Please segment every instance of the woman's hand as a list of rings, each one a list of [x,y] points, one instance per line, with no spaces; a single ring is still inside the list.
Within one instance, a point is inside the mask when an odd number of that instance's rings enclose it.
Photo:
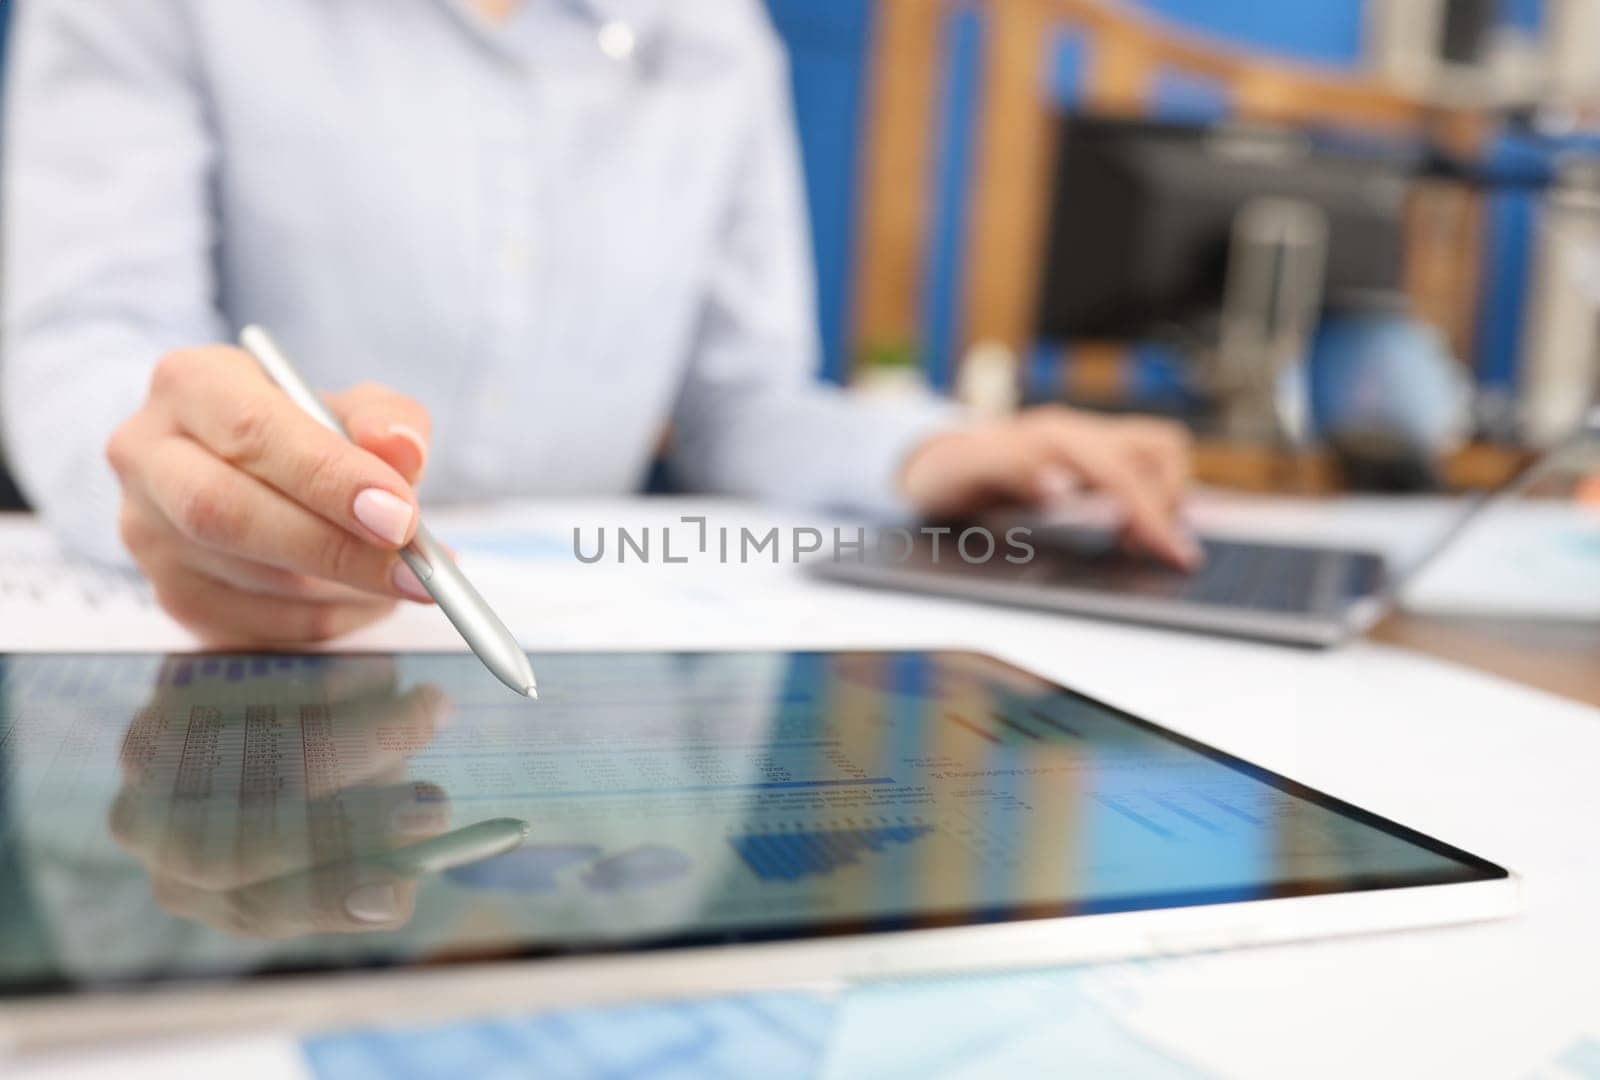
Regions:
[[[233,646],[292,644],[322,640],[348,632],[387,614],[398,597],[427,602],[427,595],[396,553],[415,532],[418,511],[413,487],[425,464],[430,421],[422,405],[390,389],[366,383],[329,399],[329,405],[351,433],[352,443],[313,420],[267,378],[247,352],[222,345],[171,352],[157,364],[145,404],[113,433],[105,452],[122,485],[121,537],[168,612],[209,644]]]
[[[1000,502],[1043,505],[1059,502],[1079,488],[1096,488],[1114,500],[1125,514],[1128,541],[1182,568],[1193,568],[1203,555],[1178,516],[1189,477],[1190,438],[1182,426],[1158,419],[1105,417],[1055,406],[1027,410],[1014,417],[936,436],[914,449],[901,474],[902,493],[922,512],[931,516],[963,515]]]

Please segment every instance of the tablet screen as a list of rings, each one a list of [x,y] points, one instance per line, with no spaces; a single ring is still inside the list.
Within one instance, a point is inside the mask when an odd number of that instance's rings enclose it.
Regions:
[[[0,988],[12,994],[156,981],[798,938],[1502,878],[1499,868],[994,660],[971,654],[919,652],[754,653],[536,656],[543,697],[535,704],[508,694],[471,655],[14,655],[0,659]]]

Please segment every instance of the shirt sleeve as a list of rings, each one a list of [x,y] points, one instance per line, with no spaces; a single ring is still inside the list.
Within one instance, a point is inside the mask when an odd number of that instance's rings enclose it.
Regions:
[[[888,514],[905,512],[896,481],[905,456],[923,439],[962,422],[962,414],[948,402],[928,396],[888,400],[867,399],[817,380],[818,350],[808,225],[784,57],[768,26],[765,33],[733,183],[730,204],[707,277],[705,297],[685,381],[674,411],[670,461],[677,475],[693,487],[806,505]]]
[[[210,192],[215,147],[206,120],[197,55],[181,0],[17,0],[11,37],[3,155],[4,284],[0,329],[0,396],[9,459],[25,493],[71,548],[106,561],[127,561],[115,528],[119,491],[102,451],[111,431],[140,405],[156,358],[175,347],[222,339],[224,331],[215,300],[214,229]]]

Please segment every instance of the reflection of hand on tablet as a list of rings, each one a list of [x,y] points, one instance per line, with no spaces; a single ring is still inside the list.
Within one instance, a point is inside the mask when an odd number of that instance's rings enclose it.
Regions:
[[[410,920],[417,883],[407,872],[373,859],[401,846],[443,833],[451,813],[442,792],[427,783],[340,792],[337,797],[305,804],[305,832],[281,837],[273,823],[252,821],[248,811],[235,819],[235,844],[210,853],[176,842],[171,832],[153,844],[136,832],[126,834],[112,821],[118,840],[145,862],[157,901],[169,912],[238,935],[280,938],[312,933],[395,929]]]
[[[167,680],[134,719],[123,753],[124,785],[112,809],[110,827],[119,843],[145,864],[158,902],[171,913],[235,934],[284,938],[308,933],[394,929],[412,916],[417,874],[428,869],[427,861],[388,857],[446,832],[450,816],[448,798],[436,785],[407,781],[407,757],[429,743],[450,708],[442,692],[429,684],[399,693],[392,667],[367,658],[357,665],[330,661],[320,664],[303,700],[327,703],[326,718],[338,734],[337,763],[302,776],[279,777],[278,790],[239,792],[220,774],[200,785],[150,778],[146,761],[176,758],[220,695],[248,698],[249,680],[224,686],[203,682],[177,687]],[[303,718],[280,713],[274,718],[283,743],[278,762],[297,761],[305,734]]]

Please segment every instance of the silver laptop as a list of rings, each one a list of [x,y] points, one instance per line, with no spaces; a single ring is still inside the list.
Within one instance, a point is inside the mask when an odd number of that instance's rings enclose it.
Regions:
[[[1331,646],[1366,631],[1395,606],[1402,591],[1492,507],[1522,492],[1579,442],[1600,434],[1600,409],[1595,409],[1578,436],[1547,451],[1497,489],[1478,497],[1408,566],[1396,569],[1377,551],[1201,537],[1207,560],[1199,570],[1187,574],[1120,549],[1116,537],[1105,531],[1039,524],[1016,516],[977,520],[999,536],[1014,525],[1027,524],[1035,556],[1018,564],[997,557],[973,564],[951,555],[949,538],[944,541],[944,558],[937,558],[932,537],[916,532],[905,558],[856,561],[818,560],[811,570],[826,579],[1315,647]]]

